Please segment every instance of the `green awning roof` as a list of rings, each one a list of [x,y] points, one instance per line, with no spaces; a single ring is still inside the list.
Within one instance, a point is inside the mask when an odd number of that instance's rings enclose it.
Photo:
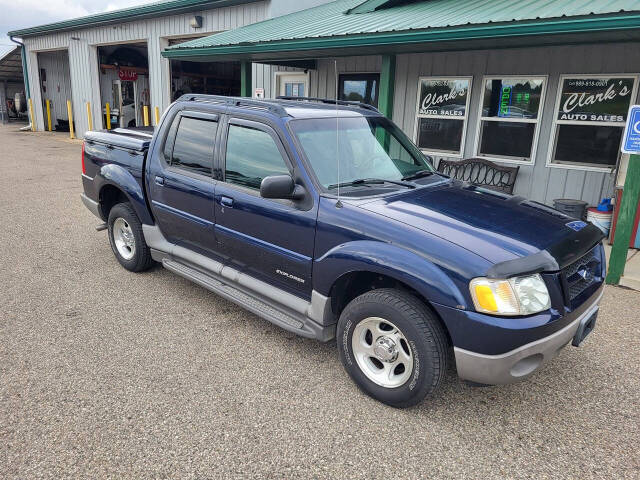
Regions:
[[[202,10],[255,2],[260,0],[167,0],[149,4],[122,9],[105,12],[87,16],[8,32],[9,36],[23,37],[60,31],[73,30],[140,19]]]
[[[180,58],[342,48],[424,42],[437,42],[514,36],[640,29],[640,0],[425,0],[421,1],[339,0],[327,4],[169,47],[162,55],[172,58]]]

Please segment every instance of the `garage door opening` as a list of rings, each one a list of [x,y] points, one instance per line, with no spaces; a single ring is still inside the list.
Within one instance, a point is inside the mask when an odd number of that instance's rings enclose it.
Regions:
[[[207,62],[209,63],[171,60],[171,97],[173,101],[184,94],[191,93],[196,93],[231,96],[240,96],[241,71],[240,62]]]
[[[176,60],[170,60],[171,82],[171,100],[173,101],[184,94],[193,93],[233,96],[239,96],[241,85],[241,69],[240,62],[195,62]],[[194,40],[194,38],[175,38],[168,41],[169,47],[187,41]]]
[[[103,127],[108,127],[107,118],[107,104],[109,104],[110,122],[111,128],[143,126],[145,121],[145,106],[147,110],[147,121],[149,121],[150,109],[150,89],[148,63],[148,51],[146,43],[98,46],[98,55],[100,78],[100,90],[102,110]]]
[[[58,51],[44,52],[37,53],[37,60],[38,64],[41,95],[45,129],[49,130],[49,117],[50,117],[52,130],[69,132],[69,119],[67,105],[67,101],[72,99],[71,80],[70,76],[69,57],[67,49]],[[49,102],[49,111],[50,115],[47,114],[47,102]]]

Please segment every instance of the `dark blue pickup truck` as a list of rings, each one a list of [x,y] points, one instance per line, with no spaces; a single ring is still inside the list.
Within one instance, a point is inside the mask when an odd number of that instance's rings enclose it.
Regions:
[[[414,405],[436,389],[453,360],[460,378],[478,384],[504,384],[529,377],[568,344],[579,345],[594,326],[606,272],[600,229],[538,203],[453,180],[436,172],[431,163],[394,124],[368,105],[312,99],[257,100],[187,94],[171,105],[155,132],[122,129],[86,133],[82,157],[83,203],[104,222],[115,257],[127,269],[138,273],[157,263],[287,330],[323,341],[337,339],[339,356],[349,375],[368,394],[396,408]]]

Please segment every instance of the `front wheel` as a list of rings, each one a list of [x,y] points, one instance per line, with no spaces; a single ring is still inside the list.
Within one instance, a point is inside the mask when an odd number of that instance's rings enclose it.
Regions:
[[[108,224],[108,235],[112,249],[117,259],[122,266],[129,271],[138,272],[146,270],[153,264],[149,247],[145,241],[142,229],[142,225],[134,210],[129,203],[121,203],[114,206],[109,213]]]
[[[439,321],[421,300],[406,292],[394,289],[380,289],[368,292],[352,300],[342,312],[337,327],[338,348],[341,361],[351,377],[364,392],[383,403],[400,408],[416,405],[437,388],[445,374],[447,367],[448,349],[446,335]]]

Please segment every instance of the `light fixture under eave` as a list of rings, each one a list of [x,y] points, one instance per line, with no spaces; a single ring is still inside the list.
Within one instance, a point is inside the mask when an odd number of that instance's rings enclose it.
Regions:
[[[190,21],[190,26],[193,28],[201,28],[202,26],[202,16],[196,15],[197,16],[193,16]]]

